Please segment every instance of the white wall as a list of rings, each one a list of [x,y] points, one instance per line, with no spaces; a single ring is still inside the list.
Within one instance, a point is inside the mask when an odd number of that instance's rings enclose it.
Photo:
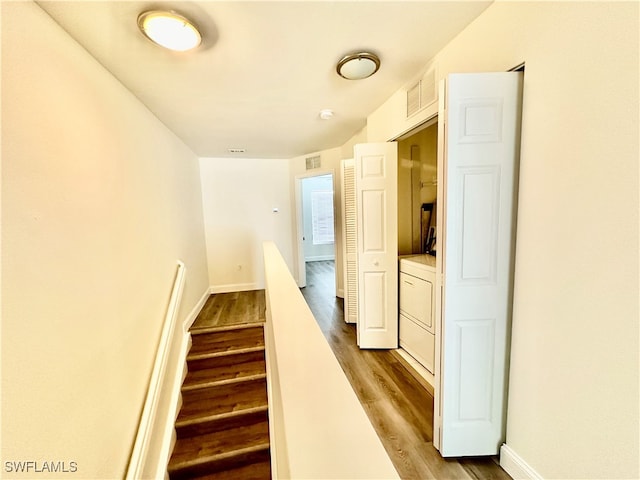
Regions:
[[[5,462],[24,460],[77,462],[77,478],[120,478],[125,472],[179,258],[185,262],[188,271],[179,320],[183,320],[207,289],[203,220],[197,157],[131,94],[32,2],[2,2],[2,469],[5,477]]]
[[[224,292],[259,289],[264,289],[264,271],[262,261],[262,241],[275,242],[289,266],[293,267],[291,218],[292,204],[289,181],[289,161],[276,159],[212,158],[200,158],[200,164],[204,218],[206,238],[210,287],[216,292]],[[279,209],[277,213],[272,212],[274,208]]]
[[[436,56],[440,77],[452,72],[505,71],[525,61],[524,99],[511,367],[506,444],[543,478],[639,478],[639,420],[638,201],[639,3],[598,2],[498,2],[492,5]],[[394,137],[404,125],[397,101],[403,94],[399,92],[369,118],[369,141],[382,141]]]
[[[331,260],[335,260],[335,243],[323,244],[314,244],[313,235],[312,193],[316,191],[329,191],[333,193],[333,175],[321,175],[323,176],[310,177],[302,179],[302,197],[304,233],[304,239],[303,244],[305,261]],[[334,206],[339,209],[339,204]]]

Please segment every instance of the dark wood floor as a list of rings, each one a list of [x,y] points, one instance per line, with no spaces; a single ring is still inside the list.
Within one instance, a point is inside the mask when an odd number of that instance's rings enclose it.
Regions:
[[[355,326],[344,323],[343,301],[335,296],[335,277],[333,261],[307,263],[307,285],[302,292],[329,344],[348,378],[400,476],[404,479],[448,479],[512,480],[492,458],[443,459],[432,445],[433,419],[433,396],[407,369],[394,353],[384,350],[361,350],[357,347]],[[265,298],[263,290],[211,295],[192,328],[265,321]]]
[[[484,479],[507,480],[512,479],[499,466],[493,458],[443,459],[432,444],[433,423],[433,397],[425,387],[415,379],[392,352],[384,350],[361,350],[357,347],[355,326],[344,323],[343,301],[335,296],[335,277],[333,261],[307,262],[307,285],[302,292],[327,340],[354,389],[400,476],[404,479]]]

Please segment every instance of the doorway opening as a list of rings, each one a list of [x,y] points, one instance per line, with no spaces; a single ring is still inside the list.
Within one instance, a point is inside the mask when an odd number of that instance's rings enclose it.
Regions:
[[[298,287],[307,287],[307,269],[313,266],[318,267],[323,273],[322,278],[327,280],[322,282],[322,287],[330,291],[332,296],[337,296],[337,287],[335,261],[336,261],[335,210],[336,204],[335,200],[334,175],[332,171],[327,171],[296,177],[296,194],[298,269]]]
[[[435,280],[438,231],[437,233],[438,167],[439,128],[437,114],[397,139],[398,149],[398,229],[399,286],[398,290],[399,308],[399,348],[397,352],[411,367],[411,372],[419,381],[427,382],[429,390],[433,393],[435,384],[436,319],[435,310]]]

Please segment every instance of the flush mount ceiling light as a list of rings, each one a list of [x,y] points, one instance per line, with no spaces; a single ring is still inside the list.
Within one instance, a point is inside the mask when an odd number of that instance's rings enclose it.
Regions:
[[[339,75],[346,79],[353,80],[363,79],[371,76],[380,68],[380,60],[376,54],[365,52],[361,52],[347,55],[338,62],[336,69]]]
[[[143,34],[155,43],[168,49],[181,52],[190,50],[200,45],[202,38],[200,33],[195,25],[189,20],[183,16],[173,12],[159,11],[148,11],[141,13],[138,17],[138,25]]]

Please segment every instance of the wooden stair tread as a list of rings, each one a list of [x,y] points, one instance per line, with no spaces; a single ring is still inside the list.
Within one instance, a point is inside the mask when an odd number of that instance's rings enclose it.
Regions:
[[[268,422],[268,407],[265,405],[258,407],[217,415],[204,416],[190,420],[176,423],[176,438],[181,439],[236,427],[262,422]]]
[[[220,387],[228,385],[237,384],[244,382],[264,379],[266,381],[266,376],[265,372],[260,374],[248,375],[244,376],[219,380],[211,380],[203,379],[202,381],[189,384],[182,387],[183,392],[193,391],[198,389]]]
[[[257,350],[248,352],[236,352],[224,356],[220,356],[196,359],[188,362],[188,371],[183,386],[201,383],[204,381],[211,381],[224,380],[232,378],[237,378],[246,377],[266,372],[266,363],[264,350]]]
[[[261,378],[252,380],[184,391],[182,393],[182,406],[177,420],[194,418],[205,415],[212,415],[261,406],[267,404],[266,378]]]
[[[208,359],[220,357],[224,357],[230,355],[234,355],[255,352],[264,352],[265,350],[264,344],[261,346],[256,346],[250,347],[225,350],[210,352],[194,353],[190,353],[187,357],[187,362],[192,362],[192,361]]]
[[[233,427],[177,440],[169,466],[169,470],[175,470],[205,463],[211,463],[223,458],[229,458],[241,455],[247,452],[269,448],[269,433],[267,420],[254,423]]]
[[[224,325],[212,327],[208,327],[192,328],[190,331],[192,335],[198,335],[212,333],[224,332],[232,330],[234,331],[239,330],[251,328],[263,328],[265,322],[247,322],[249,323],[244,323],[228,325]]]
[[[193,480],[271,480],[271,464],[269,459],[256,462],[239,467],[223,471],[211,473],[190,478]]]
[[[212,455],[206,456],[202,455],[187,461],[179,463],[170,463],[168,469],[168,473],[171,479],[184,478],[192,479],[195,476],[217,472],[228,471],[232,470],[238,467],[264,461],[270,459],[270,447],[268,442],[265,442],[247,447]]]
[[[222,422],[233,421],[233,419],[247,415],[262,413],[268,413],[268,407],[266,404],[260,406],[234,411],[227,412],[219,414],[208,415],[204,415],[190,419],[178,419],[175,424],[176,430],[178,430],[198,425],[209,422]]]
[[[260,346],[264,346],[264,330],[262,325],[255,325],[250,327],[237,329],[228,329],[217,331],[207,331],[195,333],[191,332],[192,344],[190,354],[212,353]]]

